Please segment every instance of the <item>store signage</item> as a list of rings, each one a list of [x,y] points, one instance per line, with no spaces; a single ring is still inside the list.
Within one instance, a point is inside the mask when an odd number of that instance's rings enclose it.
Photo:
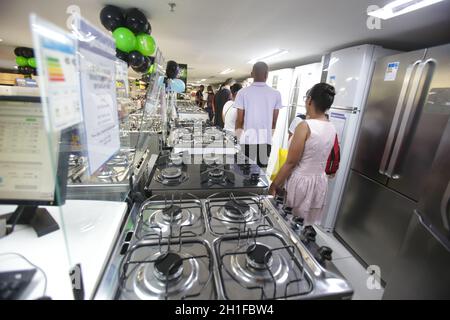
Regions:
[[[77,25],[79,32],[83,37],[78,38],[78,60],[80,67],[81,90],[84,121],[84,141],[88,157],[89,169],[89,174],[94,173],[120,149],[119,124],[116,91],[116,67],[115,46],[113,38],[98,29],[81,17],[78,17]]]
[[[49,130],[56,131],[63,130],[81,122],[82,120],[79,75],[77,71],[77,63],[76,59],[77,43],[72,35],[50,23],[32,14],[30,20],[37,63],[41,81],[40,89],[41,93],[44,113],[46,120],[46,125]]]

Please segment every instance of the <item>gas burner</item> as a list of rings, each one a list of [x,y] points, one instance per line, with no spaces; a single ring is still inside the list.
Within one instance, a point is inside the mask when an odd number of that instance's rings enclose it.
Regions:
[[[115,166],[127,166],[129,163],[128,155],[124,153],[119,153],[106,163],[108,164],[106,165]]]
[[[172,252],[167,252],[167,253],[160,255],[156,260],[154,264],[154,273],[157,278],[162,281],[167,281],[174,280],[179,278],[183,272],[183,261],[180,255],[176,253]]]
[[[171,238],[184,237],[189,237],[202,235],[205,231],[202,203],[197,198],[178,200],[173,200],[169,203],[165,200],[158,200],[162,196],[154,196],[144,204],[140,210],[139,218],[135,234],[138,239],[157,239],[171,237]],[[188,193],[185,197],[189,197]]]
[[[170,179],[174,179],[179,178],[182,174],[182,170],[179,168],[173,167],[169,167],[161,170],[161,175],[163,178]]]
[[[219,160],[219,157],[213,154],[206,154],[203,156],[203,160],[206,165],[211,165],[218,164]]]
[[[165,168],[160,170],[158,174],[155,175],[154,179],[158,182],[164,184],[162,185],[174,186],[178,185],[188,180],[188,177],[186,173],[182,171],[182,169],[178,167],[167,167]]]
[[[250,205],[242,201],[236,200],[235,199],[228,201],[224,206],[223,211],[224,215],[232,220],[244,220],[244,221],[248,219],[248,217],[252,215],[252,213],[250,209]]]
[[[312,287],[309,277],[304,271],[301,255],[294,246],[290,245],[288,240],[281,233],[269,232],[259,233],[257,228],[256,233],[246,235],[224,236],[217,241],[216,246],[220,269],[220,273],[225,297],[229,299],[239,298],[252,300],[261,299],[283,299],[305,295],[312,291]]]
[[[171,222],[180,220],[182,217],[182,210],[179,206],[173,205],[172,205],[162,209],[162,211],[163,219],[166,221]]]
[[[220,169],[214,169],[210,171],[208,172],[210,173],[208,173],[211,178],[222,178],[224,175],[224,171]]]
[[[254,268],[258,270],[263,270],[270,267],[273,263],[272,252],[268,247],[262,244],[253,244],[248,247],[246,251],[247,255],[246,257],[248,266]]]
[[[199,298],[197,299],[211,300],[216,299],[212,274],[212,263],[210,255],[210,251],[206,244],[196,240],[183,242],[177,252],[169,249],[164,252],[165,248],[160,244],[156,243],[144,244],[139,243],[132,249],[128,251],[121,269],[120,282],[120,299],[142,300],[171,299],[178,300]],[[178,247],[175,243],[171,246]]]
[[[118,171],[113,168],[106,166],[106,167],[100,170],[96,177],[101,180],[108,180],[117,178],[120,174],[121,172]]]

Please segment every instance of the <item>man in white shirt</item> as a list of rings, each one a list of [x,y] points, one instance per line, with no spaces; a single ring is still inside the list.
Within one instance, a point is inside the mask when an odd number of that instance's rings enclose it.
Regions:
[[[282,107],[281,93],[266,84],[269,69],[266,63],[262,62],[258,62],[253,66],[252,75],[254,81],[250,86],[239,91],[234,105],[238,110],[236,125],[236,132],[244,151],[245,155],[251,159],[256,161],[260,167],[267,167],[269,156],[270,156],[273,130],[275,129],[279,111]]]

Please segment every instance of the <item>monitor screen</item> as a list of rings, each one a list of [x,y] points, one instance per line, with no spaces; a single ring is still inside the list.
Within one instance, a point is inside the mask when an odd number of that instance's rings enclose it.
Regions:
[[[19,204],[29,202],[41,204],[53,204],[55,197],[55,172],[58,165],[58,143],[52,143],[52,149],[50,153],[48,133],[45,128],[42,106],[38,97],[0,97],[0,203],[15,203]]]

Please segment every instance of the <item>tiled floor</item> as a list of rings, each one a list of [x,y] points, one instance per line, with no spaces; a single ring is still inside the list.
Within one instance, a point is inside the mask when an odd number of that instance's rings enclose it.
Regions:
[[[368,277],[369,276],[365,269],[352,255],[331,233],[326,232],[315,226],[317,233],[316,243],[321,246],[324,245],[330,247],[333,251],[333,261],[338,269],[350,283],[354,290],[353,300],[381,300],[384,290],[382,289],[369,289],[367,285]]]

